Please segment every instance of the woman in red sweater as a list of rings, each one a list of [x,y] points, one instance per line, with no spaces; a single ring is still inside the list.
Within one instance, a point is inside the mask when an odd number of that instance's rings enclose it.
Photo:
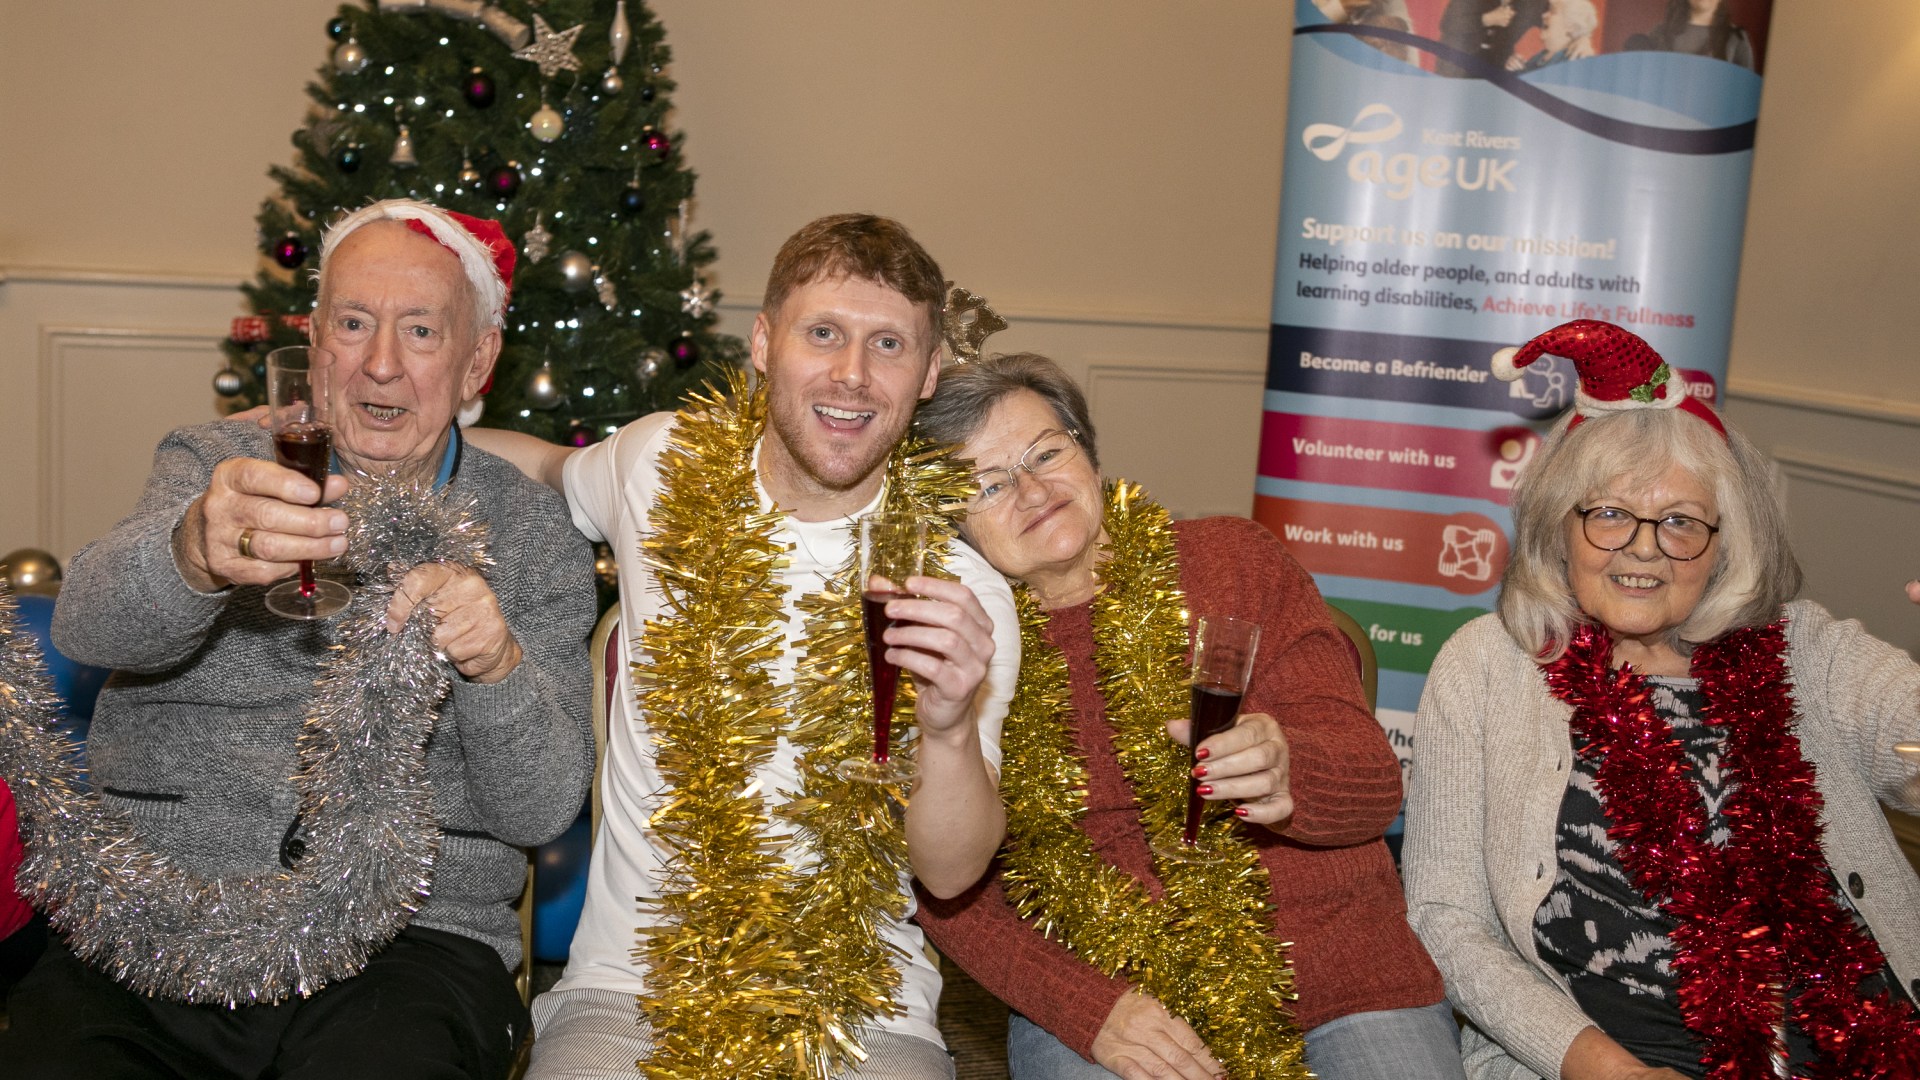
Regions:
[[[969,506],[961,534],[1014,582],[1023,620],[1021,681],[1003,735],[1010,840],[992,877],[954,901],[924,899],[918,918],[940,950],[1012,1007],[1008,1057],[1013,1080],[1167,1077],[1251,1080],[1316,1074],[1326,1080],[1462,1077],[1456,1031],[1437,970],[1409,929],[1401,888],[1381,835],[1401,804],[1399,763],[1365,705],[1347,648],[1310,579],[1266,529],[1239,517],[1173,522],[1136,487],[1117,481],[1103,492],[1086,404],[1076,385],[1049,359],[1022,353],[949,368],[915,421],[921,435],[962,446],[980,470],[981,492]],[[1213,812],[1201,838],[1216,860],[1169,861],[1154,856],[1148,834],[1178,828],[1187,801],[1187,613],[1255,619],[1264,633],[1238,723],[1201,744],[1195,773]]]

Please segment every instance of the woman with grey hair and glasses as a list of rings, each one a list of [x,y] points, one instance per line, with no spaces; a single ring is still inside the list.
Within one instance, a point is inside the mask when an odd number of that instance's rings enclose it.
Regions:
[[[1509,379],[1542,354],[1571,359],[1581,377],[1574,412],[1549,434],[1513,493],[1514,541],[1497,611],[1467,624],[1440,651],[1418,710],[1404,858],[1412,924],[1445,974],[1450,998],[1466,1019],[1466,1069],[1473,1078],[1920,1076],[1920,1020],[1909,996],[1920,980],[1920,883],[1898,848],[1878,804],[1920,812],[1920,786],[1895,745],[1920,737],[1920,668],[1906,654],[1795,595],[1801,584],[1771,463],[1697,397],[1643,340],[1614,325],[1581,320],[1495,356],[1495,373]]]
[[[980,486],[959,528],[963,537],[1014,583],[1023,639],[1020,681],[1003,736],[1009,843],[993,876],[952,902],[923,897],[919,919],[938,948],[1012,1008],[1008,1059],[1014,1080],[1305,1077],[1309,1068],[1326,1080],[1461,1077],[1457,1034],[1437,971],[1411,933],[1383,831],[1400,809],[1399,761],[1366,706],[1349,648],[1308,576],[1266,529],[1241,517],[1174,522],[1137,487],[1118,480],[1102,488],[1091,421],[1081,391],[1050,359],[1023,353],[949,367],[915,419],[917,432],[972,459]],[[1262,631],[1238,723],[1200,743],[1193,771],[1224,850],[1217,864],[1165,857],[1148,837],[1186,814],[1189,784],[1187,614],[1251,619]]]

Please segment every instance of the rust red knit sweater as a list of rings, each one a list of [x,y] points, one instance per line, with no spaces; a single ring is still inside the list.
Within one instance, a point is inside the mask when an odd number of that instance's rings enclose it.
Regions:
[[[1403,894],[1381,834],[1400,809],[1401,789],[1398,759],[1367,710],[1347,647],[1309,577],[1265,528],[1243,518],[1217,517],[1175,524],[1177,547],[1190,612],[1254,618],[1263,626],[1256,670],[1242,710],[1277,717],[1291,749],[1291,787],[1297,813],[1283,834],[1247,825],[1270,875],[1277,936],[1290,942],[1296,977],[1296,1016],[1303,1030],[1351,1013],[1431,1005],[1444,997],[1440,975],[1409,928]],[[918,919],[936,946],[985,988],[1090,1061],[1090,1045],[1128,982],[1105,976],[1018,918],[1003,896],[996,869],[981,885],[950,901],[922,896]],[[1047,635],[1068,660],[1074,704],[1075,739],[1090,776],[1083,827],[1101,856],[1143,881],[1156,897],[1161,892],[1134,800],[1114,753],[1093,659],[1090,603],[1050,612]]]

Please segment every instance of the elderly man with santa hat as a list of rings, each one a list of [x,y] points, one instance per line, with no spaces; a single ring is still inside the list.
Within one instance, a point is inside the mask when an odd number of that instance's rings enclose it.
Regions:
[[[395,199],[348,214],[326,235],[313,340],[330,357],[335,469],[323,487],[274,461],[268,434],[255,424],[219,422],[175,430],[161,442],[141,502],[125,520],[74,557],[55,615],[54,640],[69,657],[117,670],[98,700],[89,746],[90,778],[107,812],[127,814],[138,841],[205,881],[252,880],[312,857],[308,844],[370,842],[305,835],[297,743],[336,632],[328,622],[283,620],[262,605],[264,588],[291,575],[301,560],[327,560],[346,551],[348,514],[333,506],[358,474],[397,474],[472,498],[472,516],[488,530],[494,566],[486,571],[429,562],[408,572],[388,613],[392,629],[422,602],[439,614],[434,643],[455,671],[424,753],[437,844],[428,891],[403,929],[355,974],[273,1004],[197,1004],[144,995],[56,941],[9,998],[11,1029],[0,1036],[0,1076],[504,1077],[528,1024],[510,972],[521,960],[512,902],[524,886],[525,846],[546,842],[573,821],[591,778],[588,670],[583,645],[595,613],[589,546],[569,527],[563,500],[500,459],[463,444],[454,418],[488,384],[498,352],[515,251],[497,224]],[[262,935],[301,929],[262,925]]]

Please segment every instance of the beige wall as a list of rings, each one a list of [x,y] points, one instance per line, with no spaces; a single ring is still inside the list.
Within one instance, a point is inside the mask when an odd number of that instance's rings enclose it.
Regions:
[[[1049,349],[1090,382],[1108,468],[1144,480],[1183,513],[1244,512],[1250,501],[1281,163],[1291,5],[1281,0],[933,4],[895,0],[662,0],[687,156],[702,175],[697,223],[714,233],[729,324],[742,329],[774,248],[792,227],[818,213],[860,207],[900,216],[919,232],[953,276],[991,297],[1017,324],[996,345]],[[156,427],[205,415],[215,339],[240,304],[225,288],[254,269],[253,214],[306,106],[300,88],[325,56],[332,0],[202,0],[165,4],[0,0],[8,53],[0,74],[0,291],[0,551],[35,542],[65,555],[125,509]],[[1920,304],[1920,220],[1910,193],[1920,169],[1920,8],[1909,0],[1779,1],[1775,10],[1730,381],[1735,415],[1788,462],[1798,541],[1818,596],[1909,645],[1894,588],[1920,568],[1903,541],[1920,527],[1920,372],[1904,330]]]

